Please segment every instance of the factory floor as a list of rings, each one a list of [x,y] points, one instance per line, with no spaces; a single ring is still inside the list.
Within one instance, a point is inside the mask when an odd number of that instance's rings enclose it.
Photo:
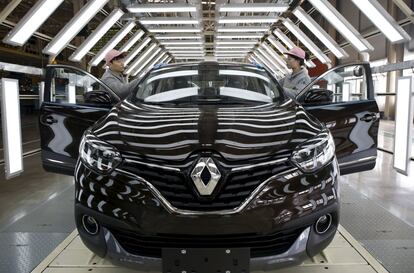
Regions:
[[[45,172],[42,168],[40,154],[36,151],[24,158],[24,171],[21,175],[10,180],[4,180],[4,170],[0,175],[0,246],[0,273],[21,273],[30,272],[62,242],[75,229],[73,211],[74,186],[72,177],[49,173]],[[412,273],[414,266],[414,210],[414,161],[410,163],[410,176],[404,176],[394,171],[392,167],[392,155],[379,150],[376,168],[370,171],[340,177],[341,211],[341,225],[361,244],[390,272],[401,273]],[[388,144],[392,139],[392,123],[382,123],[380,135]]]

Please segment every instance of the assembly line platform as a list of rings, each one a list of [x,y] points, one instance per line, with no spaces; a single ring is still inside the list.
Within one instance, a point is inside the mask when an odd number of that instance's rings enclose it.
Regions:
[[[321,253],[298,266],[267,272],[282,273],[315,273],[319,272],[328,273],[384,273],[389,272],[356,241],[341,225],[332,243]],[[116,266],[94,254],[84,246],[76,230],[75,230],[32,271],[32,273],[88,273],[92,272],[99,273],[139,273],[140,271],[133,270]]]

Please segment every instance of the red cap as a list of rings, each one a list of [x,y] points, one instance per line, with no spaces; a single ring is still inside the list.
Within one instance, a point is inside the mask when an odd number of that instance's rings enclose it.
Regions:
[[[115,58],[121,55],[125,55],[125,53],[114,49],[110,50],[105,56],[106,65],[108,65],[109,66],[111,61]]]
[[[298,47],[295,47],[293,48],[287,52],[285,54],[293,56],[301,59],[305,59],[306,54],[304,50]]]

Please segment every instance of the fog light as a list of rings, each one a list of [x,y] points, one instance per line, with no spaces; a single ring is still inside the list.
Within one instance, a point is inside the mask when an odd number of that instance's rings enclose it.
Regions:
[[[99,226],[97,222],[94,217],[86,215],[83,215],[82,218],[82,224],[85,231],[91,235],[95,235],[97,234],[99,230]]]
[[[332,218],[331,214],[327,214],[322,216],[316,221],[315,225],[315,229],[318,234],[323,234],[328,231],[331,226],[332,222]]]

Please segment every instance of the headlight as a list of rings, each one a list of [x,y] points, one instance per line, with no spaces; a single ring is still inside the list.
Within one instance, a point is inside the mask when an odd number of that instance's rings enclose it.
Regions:
[[[335,145],[332,136],[329,131],[324,131],[313,138],[296,147],[292,155],[291,160],[295,165],[299,167],[302,171],[308,173],[313,172],[319,169],[324,166],[334,157],[335,153]]]
[[[121,163],[122,159],[120,154],[118,150],[113,146],[101,140],[89,132],[86,132],[83,137],[81,141],[79,153],[81,160],[88,166],[94,170],[101,173],[109,173],[114,169]]]

